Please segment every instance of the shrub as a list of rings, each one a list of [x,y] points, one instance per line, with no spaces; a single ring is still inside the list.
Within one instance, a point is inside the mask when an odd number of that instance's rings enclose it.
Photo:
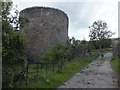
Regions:
[[[42,59],[42,62],[59,62],[59,63],[64,61],[70,59],[71,53],[71,48],[68,46],[64,44],[60,43],[61,44],[57,44],[53,47],[48,49],[46,53],[43,55],[41,59]]]

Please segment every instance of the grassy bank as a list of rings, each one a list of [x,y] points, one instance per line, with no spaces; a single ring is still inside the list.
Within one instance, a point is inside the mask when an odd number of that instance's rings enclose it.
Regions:
[[[53,72],[50,70],[49,69],[46,75],[44,69],[43,71],[39,71],[39,75],[37,76],[33,73],[30,75],[29,73],[29,78],[28,85],[23,87],[32,88],[56,88],[65,81],[67,80],[77,72],[80,71],[80,70],[91,62],[91,59],[88,57],[84,57],[82,58],[73,60],[69,62],[68,61],[64,63],[63,69],[61,71]],[[32,71],[33,70],[33,66],[30,70]]]
[[[118,60],[118,58],[113,57],[115,58],[111,59],[110,63],[111,63],[113,69],[116,73],[120,74],[120,67],[119,63],[120,63]]]

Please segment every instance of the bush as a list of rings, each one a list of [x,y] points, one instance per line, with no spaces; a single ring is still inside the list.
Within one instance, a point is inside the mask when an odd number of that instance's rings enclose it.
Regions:
[[[12,84],[15,84],[14,80],[14,76],[18,75],[18,73],[19,75],[21,71],[22,73],[22,65],[26,57],[25,54],[25,49],[24,51],[26,43],[26,42],[24,38],[20,33],[19,31],[13,31],[9,37],[7,36],[3,36],[3,40],[2,55],[2,59],[3,69],[2,67],[3,71],[2,69],[3,75],[3,87],[9,87],[11,88],[15,86]]]
[[[57,44],[53,47],[48,49],[46,53],[43,55],[41,59],[42,59],[42,62],[62,62],[66,60],[69,60],[71,56],[72,52],[71,54],[71,48],[68,46],[64,44],[60,43],[61,44]]]
[[[18,14],[18,10],[15,10],[15,14],[14,16],[10,13],[12,6],[13,2],[2,2],[2,11],[1,9],[2,13],[1,15],[2,19],[1,17],[2,25],[2,67],[3,65],[2,70],[2,87],[5,88],[11,88],[15,87],[16,82],[19,81],[19,77],[23,74],[21,74],[22,70],[22,66],[21,66],[24,62],[26,60],[25,51],[25,45],[26,47],[25,42],[26,44],[25,39],[22,34],[18,31],[19,25]]]

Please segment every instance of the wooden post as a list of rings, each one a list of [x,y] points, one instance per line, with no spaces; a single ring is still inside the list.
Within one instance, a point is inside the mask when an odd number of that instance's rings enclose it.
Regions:
[[[25,73],[24,72],[25,76],[26,82],[26,86],[27,88],[27,84],[28,72],[28,62],[27,59],[24,63]]]
[[[37,64],[37,77],[38,75],[38,62]]]
[[[47,63],[45,63],[46,69],[46,76],[47,74]]]
[[[53,73],[54,71],[54,62],[53,64]]]
[[[59,71],[59,62],[57,63],[58,69]]]

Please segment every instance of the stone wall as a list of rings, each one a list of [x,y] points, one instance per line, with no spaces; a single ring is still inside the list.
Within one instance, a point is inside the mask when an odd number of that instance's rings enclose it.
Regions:
[[[26,50],[27,52],[28,60],[34,61],[38,60],[38,57],[45,53],[47,49],[53,46],[57,43],[61,43],[59,42],[65,43],[67,42],[68,32],[68,16],[62,11],[57,9],[46,7],[30,7],[32,8],[27,8],[21,11],[20,13],[20,17],[27,20],[27,21],[28,22],[24,23],[24,27],[21,27],[20,29],[23,34],[27,39],[27,45]]]

